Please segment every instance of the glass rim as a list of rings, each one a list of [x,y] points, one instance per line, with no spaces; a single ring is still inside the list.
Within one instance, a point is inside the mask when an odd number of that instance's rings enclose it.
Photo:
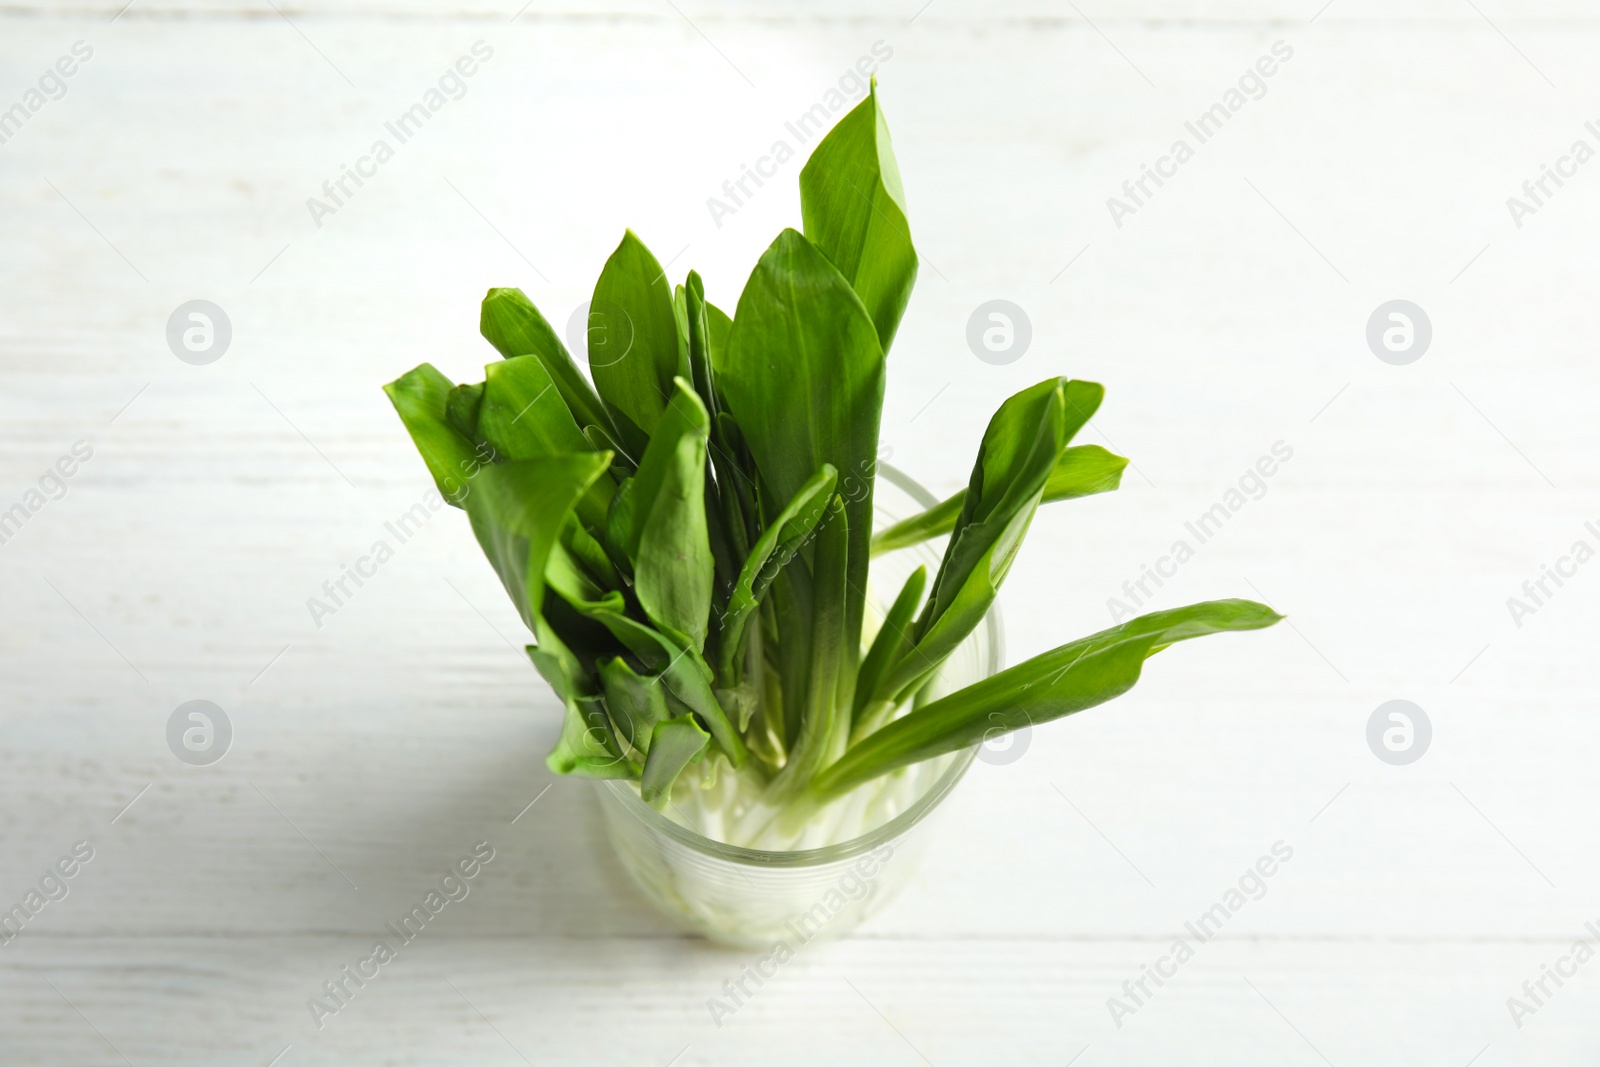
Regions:
[[[814,867],[851,859],[909,831],[936,808],[968,771],[982,742],[955,753],[956,758],[934,783],[904,811],[877,828],[844,842],[803,850],[763,850],[719,842],[668,818],[643,801],[630,780],[610,779],[600,782],[621,806],[650,829],[696,851],[716,859],[761,867]],[[878,462],[875,473],[928,509],[941,501],[912,477],[884,462]],[[988,639],[988,676],[999,672],[1004,660],[1004,635],[997,602],[988,609],[982,625]]]

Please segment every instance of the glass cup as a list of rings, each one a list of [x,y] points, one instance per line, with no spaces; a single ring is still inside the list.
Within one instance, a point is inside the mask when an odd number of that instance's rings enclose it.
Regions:
[[[662,814],[642,801],[636,782],[613,779],[597,783],[609,836],[620,861],[646,896],[662,911],[707,938],[735,946],[792,951],[810,940],[839,936],[887,904],[909,881],[927,841],[926,823],[969,768],[978,745],[884,775],[829,805],[806,829],[795,850],[771,850],[727,844],[696,829],[681,811]],[[991,608],[984,622],[956,649],[929,688],[929,697],[943,696],[987,677],[1001,669],[1003,638],[997,608]],[[869,618],[881,619],[908,576],[918,565],[926,565],[931,579],[939,564],[941,538],[874,558],[866,605]],[[880,463],[874,493],[875,524],[879,529],[939,503],[936,497],[900,471]]]

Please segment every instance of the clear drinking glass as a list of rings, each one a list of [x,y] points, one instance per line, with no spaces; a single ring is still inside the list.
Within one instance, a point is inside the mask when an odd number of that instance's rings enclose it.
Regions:
[[[674,819],[642,802],[636,782],[614,780],[597,783],[609,835],[618,857],[640,889],[662,911],[712,940],[739,946],[766,949],[840,935],[883,907],[910,879],[926,841],[925,823],[967,771],[977,751],[976,746],[899,770],[863,786],[825,810],[834,814],[809,827],[796,850],[777,851],[726,844],[686,824],[687,818]],[[1004,646],[997,608],[984,621],[951,656],[930,688],[930,697],[955,692],[1000,670]],[[908,576],[919,565],[927,565],[931,577],[939,563],[938,539],[873,559],[867,609],[868,619],[880,619]],[[874,496],[877,529],[938,504],[937,498],[900,471],[879,464]]]

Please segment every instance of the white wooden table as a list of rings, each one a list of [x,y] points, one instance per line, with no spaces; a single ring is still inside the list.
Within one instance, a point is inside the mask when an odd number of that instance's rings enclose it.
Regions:
[[[1581,3],[1200,0],[826,4],[641,0],[623,11],[510,0],[237,3],[31,4],[0,7],[0,108],[10,107],[80,40],[93,54],[0,148],[0,503],[41,504],[0,548],[0,905],[18,902],[81,840],[94,855],[0,952],[0,1064],[611,1064],[1593,1064],[1600,1055],[1600,962],[1587,962],[1516,1025],[1507,1004],[1600,920],[1596,691],[1600,565],[1583,566],[1517,626],[1505,603],[1600,520],[1598,162],[1580,167],[1518,228],[1506,205],[1598,117],[1600,21]],[[428,488],[422,468],[377,386],[424,359],[465,380],[493,355],[475,332],[484,289],[517,284],[563,324],[626,225],[729,309],[755,256],[797,214],[796,159],[718,228],[704,205],[881,40],[894,52],[879,72],[924,268],[896,347],[884,431],[895,463],[943,493],[964,482],[981,426],[1004,395],[1057,372],[1106,382],[1107,403],[1086,436],[1134,457],[1124,490],[1041,516],[1003,597],[1012,661],[1110,623],[1108,605],[1280,440],[1294,455],[1146,603],[1259,595],[1293,624],[1163,653],[1130,697],[1035,733],[1016,763],[976,766],[945,811],[920,881],[891,909],[840,943],[809,947],[720,1028],[705,1005],[750,959],[682,935],[642,905],[604,843],[590,786],[545,772],[556,706],[521,654],[517,622],[458,512],[438,513],[319,628],[305,606]],[[319,1030],[305,1004],[478,841],[496,850],[471,890]],[[317,226],[306,206],[480,40],[493,52],[426,126]],[[1293,56],[1117,228],[1106,206],[1279,40]],[[1294,855],[1167,983],[1132,1002],[1124,990],[1280,840]],[[1017,363],[981,363],[963,341],[972,309],[1000,297],[1026,309],[1034,340]],[[222,762],[190,767],[167,748],[168,717],[195,698],[223,707],[234,736]],[[1434,736],[1420,761],[1391,767],[1367,748],[1367,718],[1391,698],[1424,707]],[[1412,365],[1380,362],[1363,336],[1372,310],[1400,297],[1427,311],[1433,343]],[[226,310],[232,345],[211,365],[180,363],[164,338],[169,314],[194,298]],[[55,500],[26,494],[78,440],[91,450]]]

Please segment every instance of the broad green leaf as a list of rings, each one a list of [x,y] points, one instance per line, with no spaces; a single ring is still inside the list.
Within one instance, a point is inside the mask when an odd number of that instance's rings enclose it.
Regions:
[[[542,604],[545,565],[565,523],[580,498],[608,467],[611,457],[605,453],[582,453],[546,457],[538,460],[516,461],[485,467],[473,478],[465,503],[473,530],[525,622],[537,633],[534,622]]]
[[[590,442],[581,432],[543,365],[535,359],[519,357],[487,365],[476,427],[497,460],[532,460],[563,453],[581,453],[592,449]],[[602,529],[615,484],[609,476],[599,477],[577,507],[580,515],[591,528]]]
[[[486,381],[481,387],[481,401],[477,423],[478,431],[494,447],[498,458],[513,460],[533,459],[556,454],[590,452],[592,447],[558,393],[548,372],[537,360],[520,357],[485,366]]]
[[[656,431],[641,456],[638,472],[618,489],[606,526],[608,538],[632,560],[638,555],[645,526],[669,475],[680,462],[678,455],[680,442],[687,440],[701,449],[703,462],[704,443],[709,429],[709,419],[703,404],[687,382],[676,380],[672,383],[671,403],[664,409]]]
[[[868,97],[842,119],[819,144],[800,174],[801,204],[805,235],[835,264],[858,293],[875,326],[883,351],[888,352],[912,290],[918,263],[906,219],[904,195],[885,120],[877,104],[875,79]]]
[[[850,540],[847,557],[843,641],[854,679],[868,562],[872,515],[872,491],[886,368],[877,334],[862,302],[832,263],[799,233],[786,229],[763,255],[742,292],[725,352],[714,369],[719,392],[736,421],[772,501],[789,501],[825,463],[838,469],[838,492],[845,498]]]
[[[876,731],[815,777],[813,791],[823,797],[837,795],[890,770],[964,748],[1017,729],[1062,717],[1120,696],[1138,682],[1144,659],[1174,643],[1214,633],[1260,629],[1276,623],[1282,617],[1261,603],[1232,599],[1206,602],[1144,615],[1041,655],[920,708]]]
[[[592,378],[617,428],[620,442],[633,456],[642,453],[666,407],[679,367],[678,329],[673,309],[672,291],[661,265],[632,231],[628,230],[602,271],[594,289],[589,311],[588,358]]]
[[[695,433],[680,435],[643,525],[634,562],[635,592],[647,616],[661,629],[689,639],[697,650],[703,650],[706,641],[713,590],[714,571],[705,510],[705,441]],[[642,496],[639,477],[634,478],[635,496]]]
[[[684,715],[655,725],[641,780],[641,795],[645,801],[658,809],[664,808],[676,779],[684,768],[704,755],[711,738],[700,727],[692,715]]]
[[[704,406],[688,382],[675,378],[672,402],[664,411],[641,460],[638,472],[618,489],[605,524],[607,542],[631,567],[640,603],[652,621],[693,643],[697,651],[704,649],[712,596],[714,568],[705,515],[706,438],[710,424]]]
[[[719,677],[731,681],[737,674],[737,664],[744,647],[744,633],[751,614],[756,609],[778,570],[796,554],[826,513],[837,479],[837,470],[825,463],[822,468],[800,488],[782,511],[773,518],[747,554],[721,619],[721,659]]]
[[[1066,439],[1065,378],[1046,380],[1011,397],[997,411],[986,430],[960,515],[910,644],[887,674],[872,698],[897,704],[915,691],[982,620],[994,600],[1042,496],[1044,487],[1064,448]]]
[[[985,521],[1021,490],[1013,482],[1019,457],[1033,450],[1037,442],[1038,424],[1032,416],[1042,412],[1047,393],[1060,391],[1062,445],[1047,472],[1045,486],[1056,473],[1061,452],[1098,408],[1104,394],[1103,386],[1093,382],[1058,378],[1049,379],[1008,399],[991,419],[963,503],[963,511],[957,523],[958,530],[972,522]]]
[[[1047,481],[1041,502],[1046,503],[1092,495],[1117,489],[1128,460],[1097,445],[1067,447]],[[876,533],[872,542],[872,553],[876,555],[895,550],[951,532],[955,527],[964,506],[966,491],[962,490],[939,504]]]
[[[526,295],[516,288],[496,288],[489,290],[482,304],[480,326],[481,334],[507,359],[531,355],[543,365],[578,425],[600,425],[610,430],[611,423],[599,398],[555,332]]]
[[[450,421],[447,410],[454,384],[430,364],[424,363],[384,387],[444,499],[460,508],[468,493],[467,480],[488,460]]]
[[[648,754],[655,726],[671,717],[668,707],[666,691],[657,678],[637,675],[622,658],[618,657],[599,664],[599,674],[604,687],[607,707],[619,734],[642,753]]]

